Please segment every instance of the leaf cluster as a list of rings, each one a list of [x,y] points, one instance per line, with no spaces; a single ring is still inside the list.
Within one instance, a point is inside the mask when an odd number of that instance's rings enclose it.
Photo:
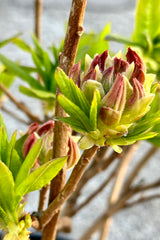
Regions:
[[[16,140],[17,134],[15,131],[11,138],[10,140],[9,140],[5,125],[3,121],[2,116],[0,116],[0,178],[0,214],[0,223],[2,227],[6,227],[10,222],[17,224],[19,219],[19,214],[18,210],[20,206],[20,202],[23,196],[32,191],[38,190],[49,182],[53,178],[54,178],[63,166],[65,162],[67,157],[64,157],[57,159],[52,160],[42,165],[35,170],[31,172],[31,170],[37,159],[40,153],[42,146],[42,139],[39,139],[34,145],[30,151],[25,159],[22,158],[21,154],[21,149],[25,138],[20,140]]]

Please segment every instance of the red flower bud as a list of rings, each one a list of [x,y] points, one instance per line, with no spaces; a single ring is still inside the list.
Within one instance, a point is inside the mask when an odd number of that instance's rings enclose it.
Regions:
[[[120,73],[125,72],[128,66],[129,66],[128,62],[120,58],[115,57],[114,60],[114,72],[115,76],[118,72]]]
[[[131,84],[133,83],[133,78],[137,78],[140,83],[143,84],[144,84],[145,78],[145,65],[141,58],[139,57],[137,53],[130,48],[128,48],[128,51],[126,55],[127,59],[127,61],[131,64],[133,61],[135,65],[133,73],[130,80]]]
[[[131,81],[133,82],[132,86],[133,84],[133,93],[127,103],[128,103],[129,106],[133,106],[137,100],[141,99],[141,98],[145,97],[145,92],[142,84],[135,78]]]
[[[22,152],[25,159],[27,155],[35,143],[36,143],[37,139],[36,135],[33,133],[29,135],[25,141],[23,146],[22,151]]]
[[[37,134],[40,136],[44,135],[45,133],[51,130],[53,130],[54,126],[54,121],[52,120],[50,120],[46,122],[40,126],[37,130]]]
[[[71,69],[70,70],[69,74],[69,78],[72,78],[75,83],[80,87],[80,83],[81,81],[80,77],[81,69],[81,59],[77,64],[73,65]]]
[[[28,133],[29,135],[36,131],[37,130],[39,126],[37,122],[33,123],[29,126],[29,127],[27,131],[27,135]]]

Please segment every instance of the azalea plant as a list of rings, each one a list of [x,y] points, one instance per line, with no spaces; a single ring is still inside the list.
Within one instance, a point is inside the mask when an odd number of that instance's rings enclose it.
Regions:
[[[105,41],[105,36],[110,33],[110,27],[108,23],[101,32],[96,34],[94,32],[82,34],[83,30],[82,24],[86,1],[73,0],[65,38],[57,48],[54,43],[50,49],[52,56],[41,46],[38,36],[32,35],[34,46],[30,46],[17,35],[2,42],[0,46],[11,42],[31,55],[34,65],[29,67],[13,61],[0,54],[1,67],[0,84],[0,97],[6,95],[23,111],[27,114],[31,121],[25,132],[21,132],[19,138],[16,130],[10,138],[2,115],[0,115],[0,220],[0,226],[4,233],[4,240],[28,240],[31,234],[31,226],[42,233],[42,240],[56,240],[57,230],[71,231],[70,218],[76,214],[101,192],[113,178],[115,179],[107,210],[97,220],[79,239],[83,240],[91,239],[92,234],[101,229],[100,240],[105,240],[109,225],[108,221],[112,215],[125,208],[157,197],[158,195],[141,198],[143,192],[160,186],[159,180],[150,184],[140,184],[136,187],[133,182],[140,170],[152,155],[157,151],[155,147],[145,155],[131,171],[130,175],[126,179],[125,171],[131,159],[140,140],[148,140],[159,146],[160,131],[159,84],[156,75],[159,64],[155,49],[159,49],[159,28],[156,24],[156,31],[151,31],[154,26],[150,21],[156,4],[149,0],[139,0],[137,4],[136,17],[136,25],[132,39],[128,40],[112,35],[107,36],[108,40],[118,40],[132,46],[127,48],[126,56],[121,52],[114,54],[109,52],[109,43]],[[34,115],[7,90],[14,80],[16,75],[29,84],[27,87],[22,85],[19,88],[20,92],[31,97],[39,99],[43,104],[43,121]],[[115,165],[112,172],[108,174],[106,180],[83,202],[79,204],[78,199],[88,181],[102,171],[106,170],[114,161]],[[40,199],[38,209],[33,213],[25,212],[26,195],[35,190],[40,190]],[[141,17],[142,10],[146,2],[148,6]],[[70,168],[70,176],[66,181],[66,172]],[[47,208],[45,202],[47,193],[49,198]],[[157,22],[159,10],[157,8],[156,20]],[[150,24],[145,25],[145,17]],[[60,215],[63,206],[64,206],[61,216]],[[134,199],[135,195],[138,200]]]

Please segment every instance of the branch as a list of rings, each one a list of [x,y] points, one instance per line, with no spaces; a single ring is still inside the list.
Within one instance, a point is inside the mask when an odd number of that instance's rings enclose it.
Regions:
[[[95,221],[92,225],[82,236],[79,240],[87,240],[91,239],[91,236],[99,229],[103,226],[105,221],[116,213],[124,207],[126,206],[126,202],[132,197],[136,194],[142,192],[140,191],[144,191],[152,189],[160,186],[160,180],[159,180],[145,186],[139,186],[128,190],[128,191],[125,195],[121,196],[117,202],[110,206],[111,207],[96,220]]]
[[[29,125],[30,123],[30,122],[25,120],[21,118],[17,115],[16,114],[15,112],[12,112],[7,109],[3,106],[1,107],[0,108],[1,109],[6,113],[9,114],[9,115],[22,123],[26,125]]]
[[[107,169],[107,167],[109,167],[118,156],[121,156],[118,153],[114,152],[106,159],[107,160],[97,162],[96,158],[86,171],[81,180],[78,184],[78,185],[75,191],[72,195],[67,202],[64,212],[64,215],[69,216],[70,216],[71,212],[71,210],[75,208],[77,200],[83,187],[87,184],[87,182],[97,174]]]
[[[36,36],[39,41],[41,40],[41,24],[42,20],[41,22],[42,14],[42,1],[44,0],[35,0],[35,32]]]
[[[14,104],[22,111],[31,119],[34,121],[39,122],[37,123],[42,123],[42,121],[36,116],[31,113],[29,109],[15,98],[9,91],[1,82],[0,84],[0,88],[9,98],[10,99],[11,99]]]
[[[150,159],[159,149],[159,148],[153,146],[143,157],[137,164],[134,168],[132,172],[131,172],[129,176],[126,180],[123,188],[123,193],[121,194],[125,194],[133,182],[135,178],[143,167]]]
[[[50,221],[53,216],[57,211],[65,202],[75,190],[78,183],[83,174],[87,167],[90,162],[94,156],[98,148],[97,146],[93,146],[93,147],[87,150],[85,150],[76,166],[74,168],[69,179],[68,180],[64,188],[57,196],[42,215],[40,219],[41,228],[42,228]]]
[[[86,0],[72,0],[72,2],[69,19],[67,30],[64,43],[64,47],[62,52],[59,57],[59,65],[64,71],[68,75],[69,71],[74,63],[78,47],[79,40],[81,35],[83,31],[83,27],[82,27],[84,15],[86,4]],[[54,158],[61,157],[67,155],[68,147],[68,136],[70,133],[70,128],[65,124],[61,122],[56,121],[54,129],[54,141],[53,156]],[[66,171],[66,165],[52,181],[51,184],[49,202],[50,204],[59,194],[59,193],[63,188],[65,183]],[[55,239],[56,235],[56,228],[60,212],[60,208],[55,215],[51,214],[53,218],[50,222],[45,228],[43,232],[42,240],[46,240]],[[55,117],[64,117],[67,115],[59,104],[56,96]],[[57,88],[57,97],[59,93],[59,88]],[[48,214],[47,217],[48,219]]]
[[[49,188],[50,185],[48,183],[46,186],[42,187],[42,189],[40,191],[39,201],[38,212],[40,212],[44,210],[45,203],[47,198],[47,195]]]
[[[78,239],[81,240],[87,240],[91,239],[91,236],[99,229],[103,226],[106,220],[107,219],[114,215],[117,212],[123,207],[125,203],[130,197],[131,195],[132,197],[132,191],[130,191],[117,202],[108,210],[99,217],[94,221],[90,228],[88,228],[86,232]]]
[[[145,196],[144,198],[144,196],[139,198],[139,199],[130,203],[126,203],[123,207],[123,209],[132,207],[138,204],[139,204],[149,201],[160,198],[160,194],[156,194],[149,196]]]
[[[138,143],[136,143],[128,147],[128,150],[124,156],[119,163],[119,165],[117,169],[117,175],[115,183],[113,187],[112,193],[111,194],[110,199],[108,203],[108,210],[119,198],[119,196],[123,185],[124,179],[126,175],[127,170],[130,162],[137,149],[138,145]],[[105,223],[104,224],[103,228],[101,232],[100,240],[105,240],[107,235],[108,234],[111,222],[111,218],[107,218]]]
[[[72,211],[70,216],[72,217],[73,216],[78,212],[84,207],[88,204],[102,191],[109,183],[113,178],[115,175],[116,171],[114,170],[110,175],[104,182],[105,183],[101,184],[99,188],[94,192],[82,203],[74,210]]]

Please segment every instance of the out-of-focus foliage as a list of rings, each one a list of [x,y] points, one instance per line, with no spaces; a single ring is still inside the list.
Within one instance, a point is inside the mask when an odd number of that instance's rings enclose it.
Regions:
[[[42,140],[44,139],[39,139],[34,145],[30,151],[24,159],[19,152],[21,152],[22,144],[23,141],[17,140],[17,134],[15,131],[10,140],[9,141],[7,130],[1,115],[0,116],[0,194],[0,226],[7,234],[4,238],[10,240],[16,239],[19,240],[23,239],[27,239],[29,233],[27,230],[31,225],[31,219],[29,220],[29,216],[23,220],[23,225],[22,222],[22,218],[24,215],[23,207],[25,206],[21,204],[22,197],[28,193],[39,189],[48,183],[51,179],[55,177],[62,167],[67,159],[67,157],[60,158],[55,160],[48,161],[35,170],[31,172],[32,167],[36,162],[42,148]],[[30,221],[30,224],[26,224]]]

